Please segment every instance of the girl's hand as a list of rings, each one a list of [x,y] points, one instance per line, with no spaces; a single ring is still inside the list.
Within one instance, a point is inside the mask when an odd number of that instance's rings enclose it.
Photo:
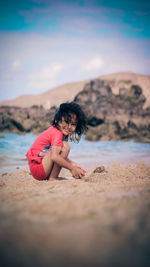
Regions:
[[[75,166],[73,166],[71,170],[72,176],[77,179],[81,179],[85,174],[85,170],[82,169],[82,168]]]
[[[84,171],[84,175],[86,172],[82,167],[82,166],[75,162],[72,162],[72,165],[79,168]]]

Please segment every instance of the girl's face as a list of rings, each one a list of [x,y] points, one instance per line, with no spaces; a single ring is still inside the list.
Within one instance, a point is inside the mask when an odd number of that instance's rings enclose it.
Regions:
[[[62,116],[62,121],[61,121],[58,123],[60,131],[62,132],[64,136],[67,136],[73,134],[73,133],[75,130],[77,125],[77,121],[76,116],[75,114],[71,114],[71,119],[68,123]]]

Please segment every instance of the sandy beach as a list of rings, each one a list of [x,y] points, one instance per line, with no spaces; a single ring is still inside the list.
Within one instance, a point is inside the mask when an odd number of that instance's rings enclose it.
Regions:
[[[135,166],[128,165],[122,166],[117,161],[111,165],[100,169],[98,173],[93,173],[93,169],[89,169],[82,180],[70,179],[71,175],[69,171],[62,169],[59,181],[37,181],[30,175],[29,170],[17,170],[11,173],[1,173],[0,178],[0,254],[1,266],[88,266],[150,266],[150,166],[140,162]]]

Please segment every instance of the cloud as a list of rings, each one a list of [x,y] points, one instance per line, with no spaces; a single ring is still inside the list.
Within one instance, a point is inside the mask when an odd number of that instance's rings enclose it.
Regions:
[[[0,32],[0,37],[1,41],[0,46],[1,51],[0,56],[0,88],[1,100],[15,97],[19,95],[32,93],[35,94],[41,93],[47,90],[68,82],[79,81],[100,76],[100,75],[112,73],[120,71],[131,71],[143,74],[149,74],[149,53],[150,39],[139,40],[134,38],[131,39],[120,36],[120,38],[116,38],[109,35],[107,37],[103,36],[98,36],[89,39],[81,37],[63,35],[63,34],[55,36],[31,33],[24,33]],[[6,95],[7,90],[10,92]]]
[[[45,66],[38,72],[31,75],[29,83],[29,88],[38,90],[43,89],[49,88],[49,87],[53,86],[54,83],[56,79],[61,72],[64,68],[64,66],[62,64],[58,63],[54,63],[49,66]]]
[[[97,55],[93,57],[88,61],[83,64],[81,68],[83,72],[91,72],[98,71],[102,69],[104,65],[104,63],[102,59],[99,55]]]
[[[13,61],[12,64],[12,69],[14,70],[18,70],[19,69],[21,65],[21,61],[18,59],[17,59]]]

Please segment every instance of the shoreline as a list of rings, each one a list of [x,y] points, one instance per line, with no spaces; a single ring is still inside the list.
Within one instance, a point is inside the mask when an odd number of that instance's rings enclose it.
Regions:
[[[84,167],[86,170],[98,167],[103,165],[106,166],[110,166],[114,162],[119,162],[123,167],[129,164],[134,165],[138,164],[138,162],[143,161],[145,164],[150,165],[150,144],[146,144],[136,143],[132,141],[128,142],[118,141],[104,141],[90,142],[81,137],[80,143],[76,144],[71,142],[69,143],[71,148],[69,158]],[[0,173],[9,173],[23,169],[27,170],[28,166],[27,160],[25,156],[28,149],[35,139],[35,137],[31,133],[24,136],[24,137],[13,134],[8,134],[4,140],[1,140],[0,167]]]
[[[125,160],[121,159],[120,161],[118,160],[109,160],[107,161],[102,159],[102,160],[93,161],[88,160],[87,162],[83,162],[80,160],[77,161],[76,158],[71,159],[75,161],[88,171],[100,166],[103,166],[108,167],[115,163],[117,163],[124,167],[128,165],[135,166],[141,162],[143,162],[146,166],[150,166],[150,161],[148,158],[144,159],[144,160],[140,158],[138,160],[136,157],[136,159],[132,157]],[[6,161],[0,162],[0,174],[6,173],[17,172],[21,170],[25,170],[28,171],[29,169],[27,160],[23,160],[23,161],[16,162],[12,161],[13,162],[9,161],[9,163]]]

